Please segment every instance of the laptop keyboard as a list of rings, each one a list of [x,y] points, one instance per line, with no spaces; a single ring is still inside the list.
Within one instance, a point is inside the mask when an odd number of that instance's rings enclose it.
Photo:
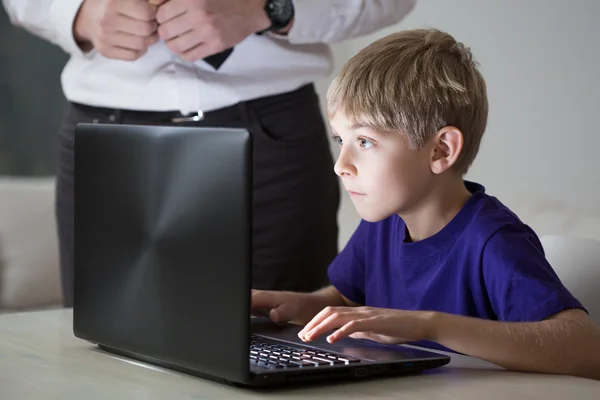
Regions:
[[[362,362],[360,359],[344,356],[340,356],[333,353],[325,352],[318,350],[312,350],[308,348],[297,347],[280,342],[252,335],[251,339],[250,352],[250,365],[274,369],[299,368],[327,366],[348,365]]]

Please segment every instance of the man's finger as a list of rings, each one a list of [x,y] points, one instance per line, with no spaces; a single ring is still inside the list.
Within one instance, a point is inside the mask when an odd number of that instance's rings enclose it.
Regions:
[[[148,46],[147,43],[147,38],[143,37],[120,32],[117,32],[110,36],[110,44],[116,47],[137,51],[138,52],[146,50]]]
[[[184,1],[176,0],[169,0],[156,9],[156,14],[155,16],[157,23],[162,24],[179,16],[186,13],[188,11],[188,7]]]
[[[119,47],[109,47],[111,48],[101,50],[102,54],[109,58],[127,61],[134,61],[141,57],[147,50],[137,51],[123,48]]]
[[[156,18],[156,7],[155,7],[144,1],[119,1],[117,10],[119,14],[124,15],[137,20],[147,22],[154,21]]]
[[[198,39],[196,31],[189,31],[184,34],[169,40],[161,37],[165,42],[167,46],[173,53],[181,55],[193,49],[201,44]]]
[[[178,19],[174,19],[166,22],[162,24],[158,27],[158,34],[164,41],[168,41],[184,34],[190,31],[189,25],[184,23]]]
[[[156,21],[152,21],[148,22],[137,20],[127,16],[123,15],[118,15],[114,25],[117,30],[121,32],[142,37],[147,37],[155,33],[157,29],[157,25]]]
[[[214,46],[210,46],[210,44],[202,43],[187,51],[180,55],[183,60],[193,62],[207,57],[218,53],[222,50],[215,50]]]

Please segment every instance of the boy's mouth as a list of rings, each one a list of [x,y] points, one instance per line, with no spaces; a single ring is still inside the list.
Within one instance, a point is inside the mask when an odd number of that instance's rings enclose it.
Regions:
[[[358,192],[350,190],[348,190],[349,195],[353,197],[358,196],[365,196],[365,194],[363,193]]]

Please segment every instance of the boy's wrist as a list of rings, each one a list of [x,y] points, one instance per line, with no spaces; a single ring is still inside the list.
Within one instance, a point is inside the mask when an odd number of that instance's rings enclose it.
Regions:
[[[337,290],[332,285],[312,293],[296,293],[299,297],[300,306],[298,314],[298,323],[305,325],[312,320],[315,316],[325,308],[329,306],[340,306],[344,305],[343,299]]]
[[[423,340],[439,343],[440,340],[442,340],[443,327],[445,323],[445,318],[446,314],[444,313],[433,311],[425,311],[421,313],[421,317],[424,329],[423,330]]]
[[[302,305],[300,309],[299,315],[301,320],[301,324],[304,325],[311,321],[323,308],[327,307],[327,297],[320,292],[314,292],[312,293],[298,293],[298,295],[302,297],[300,301]]]

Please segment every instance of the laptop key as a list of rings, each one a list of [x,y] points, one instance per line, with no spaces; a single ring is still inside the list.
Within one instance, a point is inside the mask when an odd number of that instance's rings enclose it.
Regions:
[[[297,365],[301,367],[314,367],[319,365],[316,363],[311,362],[307,361],[302,361],[292,360],[291,363]]]
[[[347,359],[339,357],[337,358],[347,364],[360,362],[360,360],[356,359]]]
[[[316,366],[347,365],[361,362],[362,360],[340,354],[331,353],[320,350],[286,345],[275,342],[272,343],[267,340],[261,339],[257,340],[253,338],[252,340],[251,355],[258,356],[259,360],[275,363],[275,367],[291,367],[296,368],[306,366]]]
[[[313,357],[311,360],[311,361],[315,361],[319,364],[317,365],[334,365],[334,362],[331,360],[329,360],[317,357]]]

